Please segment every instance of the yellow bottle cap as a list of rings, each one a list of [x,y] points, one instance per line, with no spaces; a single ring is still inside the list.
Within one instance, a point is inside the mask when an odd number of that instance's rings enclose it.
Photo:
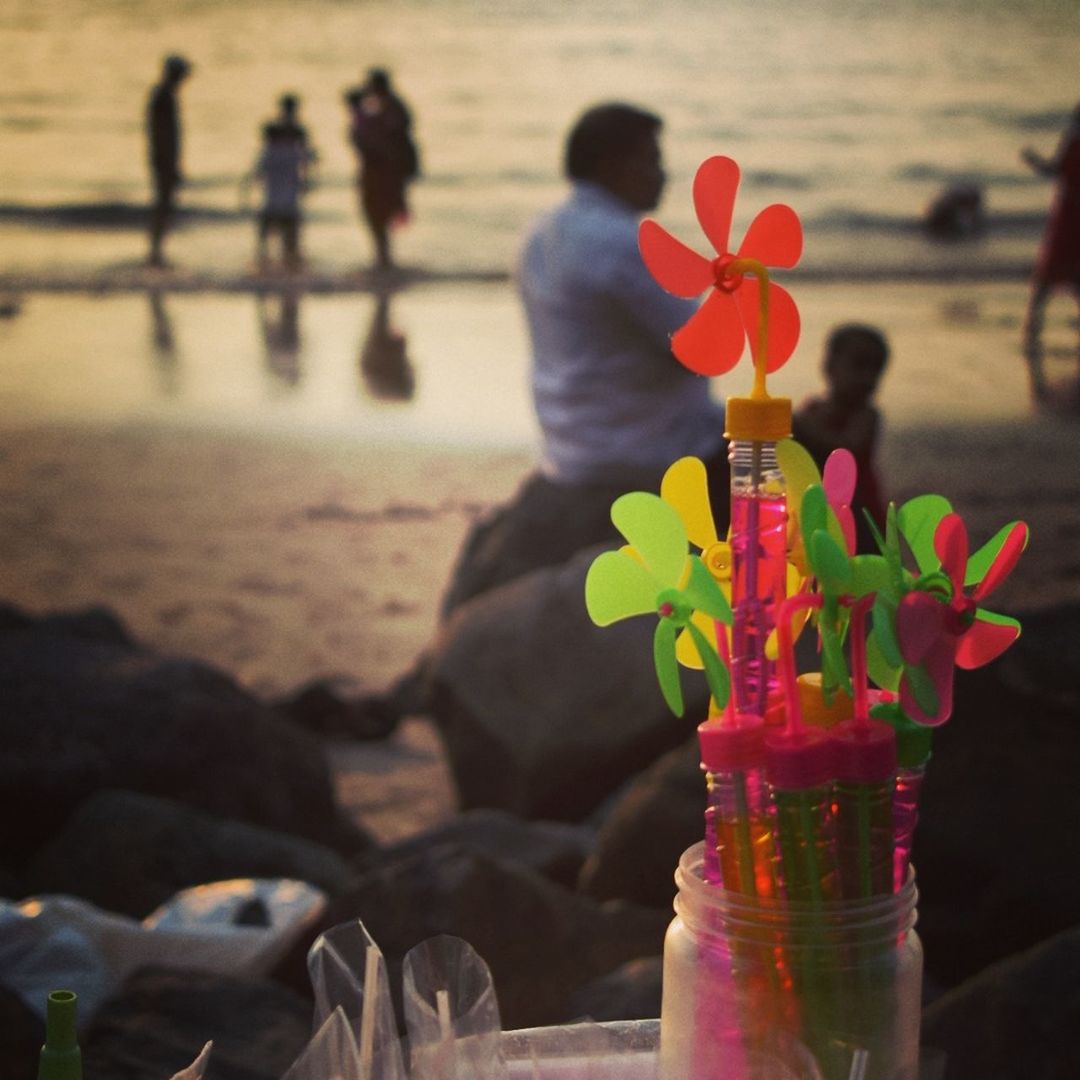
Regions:
[[[822,689],[822,677],[820,672],[812,672],[799,675],[797,681],[803,719],[806,724],[817,728],[828,729],[839,723],[853,718],[853,703],[851,698],[840,689],[834,690],[832,705],[827,704]]]
[[[788,397],[728,397],[726,404],[726,428],[725,435],[729,440],[775,441],[791,436],[792,403]]]

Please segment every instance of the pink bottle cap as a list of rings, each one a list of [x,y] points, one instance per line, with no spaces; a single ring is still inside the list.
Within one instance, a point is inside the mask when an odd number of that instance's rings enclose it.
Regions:
[[[868,784],[882,783],[895,775],[897,764],[896,736],[891,726],[881,721],[869,719],[860,722],[853,720],[839,723],[828,732],[834,744],[836,779],[841,782]]]
[[[698,726],[698,732],[702,767],[710,772],[723,772],[744,771],[759,767],[764,763],[765,730],[763,718],[753,714],[736,714],[732,721],[718,716],[711,718]]]
[[[814,788],[830,782],[834,776],[833,742],[824,730],[813,728],[802,728],[792,732],[781,730],[768,730],[765,741],[766,767],[769,782],[778,789],[791,790]]]

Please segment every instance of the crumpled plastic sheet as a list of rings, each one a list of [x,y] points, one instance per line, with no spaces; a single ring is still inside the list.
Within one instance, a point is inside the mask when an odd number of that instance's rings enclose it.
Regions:
[[[0,983],[19,996],[28,1008],[44,1020],[48,993],[59,986],[76,992],[79,1002],[79,1026],[85,1028],[105,999],[115,992],[132,971],[147,965],[225,973],[262,974],[269,970],[326,908],[326,896],[321,890],[302,882],[283,879],[236,879],[184,889],[141,922],[66,895],[46,895],[17,902],[0,899]],[[266,925],[234,924],[241,910],[250,912],[255,904]]]

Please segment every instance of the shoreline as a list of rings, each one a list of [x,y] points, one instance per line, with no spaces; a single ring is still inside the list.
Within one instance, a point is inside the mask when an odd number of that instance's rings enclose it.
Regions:
[[[138,261],[116,267],[72,272],[0,272],[0,293],[33,294],[84,294],[106,295],[145,292],[248,294],[272,293],[357,294],[391,293],[411,286],[493,284],[512,282],[513,271],[501,267],[440,269],[405,264],[387,272],[366,268],[342,271],[313,268],[291,273],[283,270],[222,272],[182,267],[155,270]],[[859,264],[788,270],[784,282],[845,286],[923,283],[950,285],[975,285],[987,283],[1013,283],[1026,288],[1033,264],[1016,262],[988,265],[966,262],[945,262],[939,265],[867,266]]]

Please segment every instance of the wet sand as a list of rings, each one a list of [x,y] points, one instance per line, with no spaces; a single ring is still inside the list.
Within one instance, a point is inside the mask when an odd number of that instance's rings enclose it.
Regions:
[[[264,698],[278,697],[314,678],[339,677],[348,693],[381,691],[406,669],[433,634],[439,600],[462,538],[476,516],[509,496],[532,463],[528,441],[503,447],[451,446],[292,430],[261,434],[250,425],[195,426],[178,418],[90,412],[81,422],[71,407],[51,413],[42,397],[32,409],[0,375],[0,400],[9,404],[0,423],[0,598],[37,612],[104,603],[116,611],[139,640],[161,652],[197,657],[221,667]],[[911,307],[912,293],[876,286],[857,291],[863,308],[889,329],[897,365],[924,367],[931,420],[921,421],[909,400],[882,395],[887,424],[880,467],[888,492],[898,499],[929,490],[946,494],[965,517],[976,544],[1013,517],[1031,524],[1033,540],[1013,578],[993,597],[992,609],[1017,612],[1080,598],[1080,513],[1075,466],[1080,457],[1080,413],[1075,412],[1075,372],[1060,334],[1050,363],[1055,406],[1036,412],[1028,402],[1026,376],[1017,357],[1015,318],[1024,298],[1022,286],[1008,308],[994,291],[954,310],[951,330],[924,324]],[[407,835],[453,812],[453,797],[437,737],[427,722],[413,718],[384,744],[334,743],[331,749],[343,802],[357,818],[386,840]],[[956,397],[951,423],[939,395],[973,384],[956,373],[972,362],[983,362],[987,375],[983,402]],[[851,308],[856,295],[835,296],[809,320],[814,327]]]

